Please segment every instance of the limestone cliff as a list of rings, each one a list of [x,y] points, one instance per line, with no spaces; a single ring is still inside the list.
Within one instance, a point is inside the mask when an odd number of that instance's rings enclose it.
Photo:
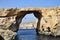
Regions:
[[[4,37],[2,35],[4,35],[5,31],[9,32],[9,31],[12,31],[11,35],[15,35],[15,34],[12,34],[13,33],[17,32],[19,28],[20,23],[22,22],[23,17],[27,14],[33,13],[35,17],[39,20],[37,21],[37,26],[36,29],[37,29],[37,31],[39,34],[47,34],[47,35],[50,35],[50,34],[54,36],[57,36],[60,35],[60,7],[54,7],[54,8],[2,8],[2,9],[0,9],[0,29],[2,29],[4,32],[3,34],[1,34],[2,32],[0,32],[0,35],[5,39],[5,36]],[[6,35],[8,37],[8,35]],[[6,30],[9,30],[9,31]],[[9,33],[6,33],[9,34]],[[1,31],[1,30],[0,30]],[[8,40],[8,39],[7,40]]]

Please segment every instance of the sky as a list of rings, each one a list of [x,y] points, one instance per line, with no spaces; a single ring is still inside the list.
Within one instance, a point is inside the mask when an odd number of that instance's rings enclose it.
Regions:
[[[37,8],[46,7],[44,8],[48,7],[46,8],[51,7],[60,6],[60,0],[0,0],[0,8],[27,8],[32,7]],[[23,18],[22,22],[23,22],[36,21],[36,19],[33,14],[28,14]]]

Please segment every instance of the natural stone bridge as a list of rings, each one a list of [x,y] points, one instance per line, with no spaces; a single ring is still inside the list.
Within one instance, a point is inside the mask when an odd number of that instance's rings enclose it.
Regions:
[[[5,40],[11,40],[15,38],[13,37],[17,34],[16,33],[19,29],[19,25],[22,21],[23,17],[27,14],[33,13],[36,18],[38,19],[37,24],[36,30],[37,34],[41,34],[50,35],[50,34],[54,36],[59,36],[60,34],[60,7],[55,7],[53,8],[4,8],[0,9],[0,33],[1,37]]]

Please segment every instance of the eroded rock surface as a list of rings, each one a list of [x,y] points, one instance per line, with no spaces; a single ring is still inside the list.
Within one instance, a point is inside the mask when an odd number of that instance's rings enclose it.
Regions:
[[[60,8],[53,8],[51,9],[46,9],[46,11],[42,14],[46,13],[47,14],[43,16],[45,17],[42,17],[40,24],[40,31],[43,31],[41,32],[40,33],[44,34],[48,35],[46,34],[50,35],[50,34],[55,36],[59,36],[60,34],[60,30],[59,32],[60,28]]]
[[[39,34],[46,34],[46,35],[50,35],[50,34],[54,36],[57,36],[60,35],[60,7],[54,7],[54,8],[2,8],[2,9],[0,9],[0,34],[5,40],[10,40],[10,38],[6,39],[5,38],[7,38],[9,33],[11,33],[12,36],[11,37],[14,35],[16,35],[16,34],[14,34],[15,33],[18,31],[19,28],[19,26],[22,21],[23,18],[27,14],[33,13],[34,15],[39,20],[37,21],[37,27],[36,27],[37,31]],[[3,37],[3,35],[5,35],[6,32],[7,35]],[[3,31],[3,34],[2,34]],[[7,33],[7,32],[9,32]],[[2,30],[2,31],[1,30]],[[12,34],[13,33],[13,34]]]
[[[12,31],[7,29],[7,30],[0,29],[0,34],[3,38],[5,40],[14,40],[14,39],[16,35],[16,33]]]

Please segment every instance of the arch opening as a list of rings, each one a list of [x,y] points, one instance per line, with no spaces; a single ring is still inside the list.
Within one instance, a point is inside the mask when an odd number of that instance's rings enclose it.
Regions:
[[[36,27],[36,22],[37,18],[35,17],[33,13],[29,13],[31,14],[26,14],[22,19],[22,23],[21,21],[19,29],[35,29]]]

